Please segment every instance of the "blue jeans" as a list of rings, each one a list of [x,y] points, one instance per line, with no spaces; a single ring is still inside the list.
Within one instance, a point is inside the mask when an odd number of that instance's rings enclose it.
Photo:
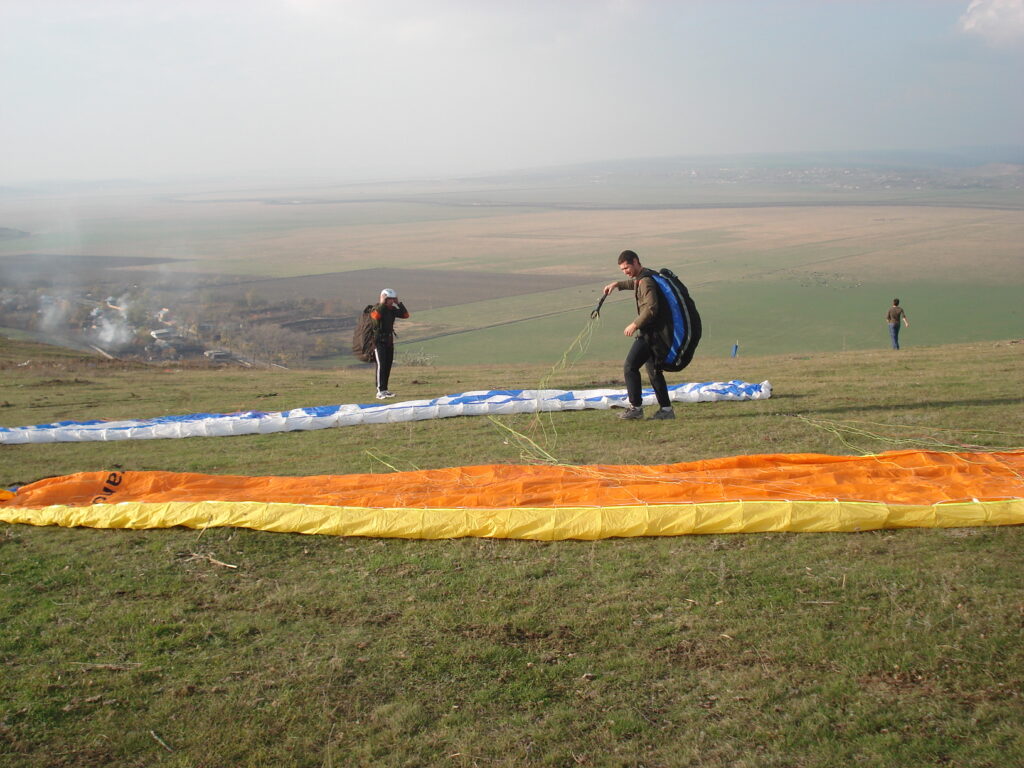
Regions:
[[[889,327],[892,349],[896,350],[900,350],[898,338],[900,329],[900,325],[898,322],[894,324],[890,323]]]

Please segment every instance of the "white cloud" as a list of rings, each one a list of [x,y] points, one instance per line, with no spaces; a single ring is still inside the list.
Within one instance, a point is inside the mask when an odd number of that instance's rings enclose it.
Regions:
[[[958,22],[959,29],[968,34],[976,35],[995,45],[1007,45],[1024,42],[1024,0],[972,0]]]

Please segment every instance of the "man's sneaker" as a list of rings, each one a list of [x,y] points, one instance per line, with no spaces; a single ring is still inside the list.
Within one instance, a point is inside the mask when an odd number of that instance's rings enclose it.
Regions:
[[[392,392],[388,390],[384,390],[381,394],[383,394],[384,398],[391,398],[395,397],[395,393]]]
[[[651,419],[658,420],[666,420],[675,418],[675,414],[672,407],[661,407],[651,417]]]
[[[377,392],[376,399],[381,400],[387,399],[390,395],[386,390],[382,390]]]
[[[643,408],[630,406],[622,413],[618,417],[619,419],[628,420],[638,420],[644,418]]]

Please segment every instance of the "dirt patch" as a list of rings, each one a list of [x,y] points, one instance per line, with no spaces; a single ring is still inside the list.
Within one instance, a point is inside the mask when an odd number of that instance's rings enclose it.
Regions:
[[[40,387],[47,386],[82,385],[87,384],[93,384],[94,382],[76,377],[73,379],[66,379],[56,378],[43,381],[39,381],[29,386],[38,386]]]
[[[133,273],[127,275],[119,270],[127,268],[150,267],[176,261],[178,259],[157,257],[113,257],[98,255],[36,254],[22,254],[3,258],[0,262],[0,280],[7,284],[26,285],[41,281],[51,285],[67,285],[76,286],[112,280],[117,284],[129,281],[137,282],[137,275]]]
[[[285,278],[250,280],[218,288],[218,295],[229,297],[236,294],[240,298],[251,292],[273,302],[303,298],[330,300],[354,307],[376,302],[380,291],[386,287],[393,288],[409,306],[410,311],[443,307],[510,296],[528,294],[595,282],[593,275],[569,274],[551,275],[519,274],[458,270],[396,269],[378,268]]]

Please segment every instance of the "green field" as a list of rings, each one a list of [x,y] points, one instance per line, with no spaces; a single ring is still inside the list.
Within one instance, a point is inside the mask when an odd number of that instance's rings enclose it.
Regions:
[[[0,765],[22,768],[65,766],[583,766],[830,767],[837,765],[999,767],[1024,763],[1021,527],[830,534],[745,535],[550,543],[482,540],[406,541],[272,534],[233,529],[126,531],[0,525]],[[945,449],[1024,447],[1023,343],[1004,341],[952,346],[698,360],[688,372],[696,379],[772,380],[775,395],[767,401],[681,405],[675,422],[621,422],[608,412],[589,411],[504,419],[566,463],[649,463],[770,452],[858,453],[917,446]],[[485,418],[454,419],[246,437],[0,447],[0,483],[11,485],[78,470],[156,469],[248,474],[312,475],[521,461],[519,449]],[[366,401],[373,391],[370,370],[268,371],[131,365],[46,349],[25,341],[0,341],[0,424],[11,426],[67,419],[137,417]],[[401,397],[427,397],[494,385],[604,386],[619,380],[618,356],[551,372],[550,366],[398,366],[392,382]]]
[[[930,284],[923,282],[877,285],[866,284],[835,288],[755,280],[712,284],[693,289],[705,330],[696,358],[728,356],[738,341],[741,355],[821,352],[850,349],[886,349],[890,343],[883,313],[897,294],[911,319],[911,327],[901,332],[901,346],[936,345],[1024,334],[1024,309],[1019,301],[1020,286]],[[587,327],[590,312],[600,295],[600,285],[593,291],[577,288],[538,297],[534,304],[506,299],[458,307],[466,319],[453,312],[443,314],[455,328],[472,316],[492,318],[496,327],[415,343],[415,335],[406,334],[399,349],[415,355],[427,355],[439,364],[455,364],[461,361],[491,364],[557,361]],[[621,332],[635,314],[631,294],[619,293],[606,302],[582,360],[623,358],[631,342]],[[515,322],[508,320],[518,307],[537,315],[566,304],[575,306],[556,315]],[[415,318],[428,324],[442,313],[438,311]],[[972,316],[968,308],[979,308]]]

